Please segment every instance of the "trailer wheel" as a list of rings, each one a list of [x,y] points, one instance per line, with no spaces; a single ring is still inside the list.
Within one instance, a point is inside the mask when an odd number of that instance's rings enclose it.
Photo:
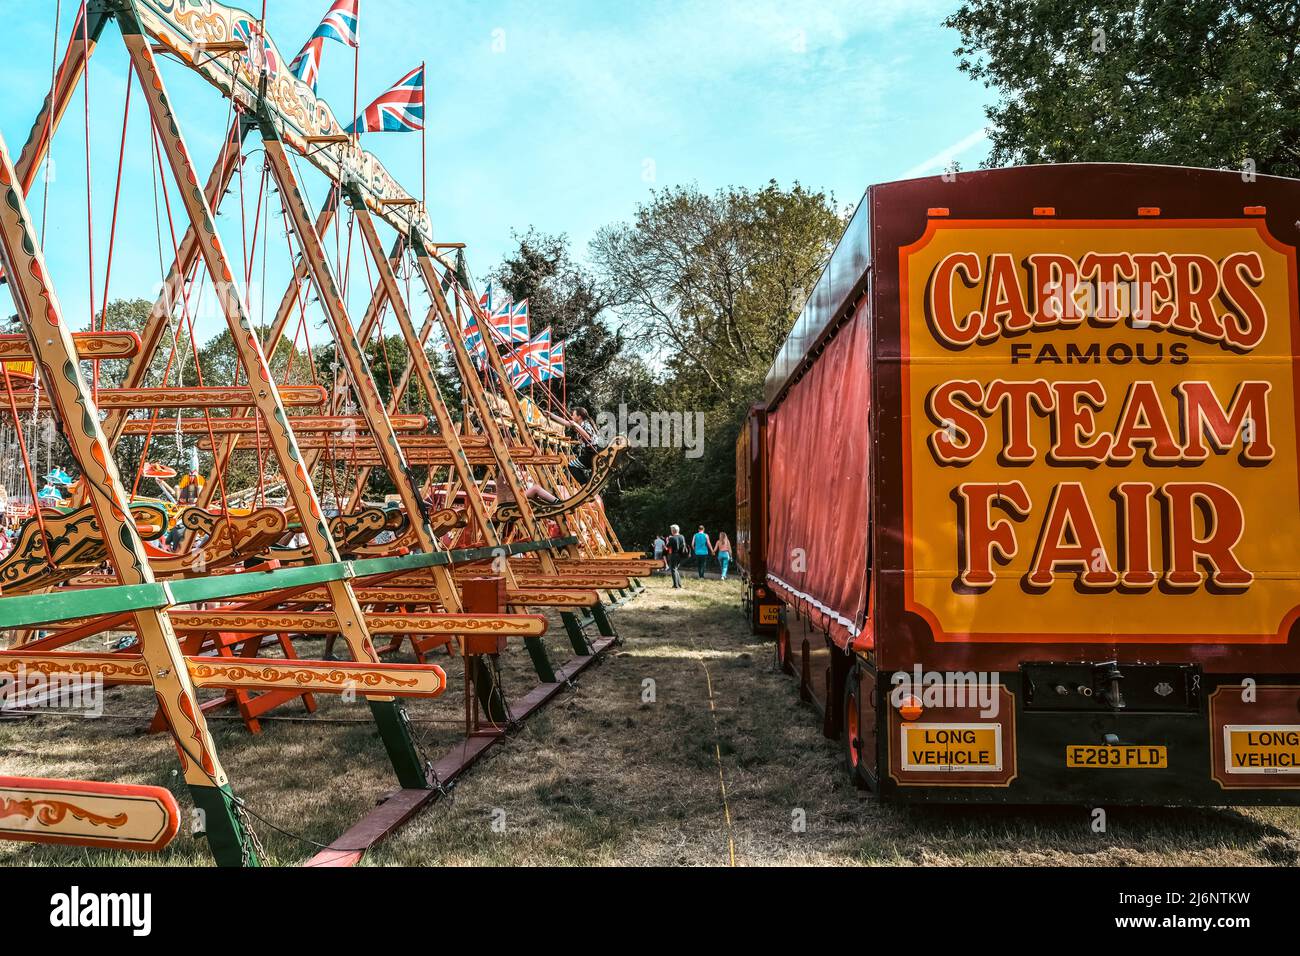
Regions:
[[[790,638],[789,631],[783,619],[779,626],[777,637],[777,656],[781,671],[788,675],[794,675],[794,668],[791,661]]]
[[[843,745],[844,764],[852,782],[861,789],[867,785],[861,766],[862,759],[861,714],[858,698],[859,686],[856,669],[851,671],[844,682],[843,705],[843,727],[841,738]]]

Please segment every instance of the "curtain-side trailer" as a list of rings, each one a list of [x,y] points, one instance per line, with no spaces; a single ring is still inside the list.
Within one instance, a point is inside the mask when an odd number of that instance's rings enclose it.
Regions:
[[[775,362],[738,445],[738,528],[752,623],[776,620],[777,656],[823,714],[824,732],[842,740],[849,769],[861,783],[898,800],[1225,805],[1300,803],[1300,376],[1296,249],[1300,241],[1300,181],[1222,171],[1113,164],[1079,164],[980,171],[873,186],[868,190]]]

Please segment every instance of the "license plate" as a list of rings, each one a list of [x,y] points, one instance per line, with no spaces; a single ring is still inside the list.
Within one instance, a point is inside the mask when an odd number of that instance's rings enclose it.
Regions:
[[[759,624],[764,626],[769,625],[774,626],[779,624],[779,605],[768,605],[759,605]]]
[[[1066,750],[1066,766],[1072,768],[1161,769],[1168,767],[1167,748],[1162,745],[1067,745]]]
[[[1224,731],[1226,766],[1228,773],[1300,774],[1300,725],[1226,725]]]
[[[956,724],[922,723],[902,725],[902,755],[901,768],[906,771],[934,772],[983,771],[994,772],[1002,770],[1001,724]]]

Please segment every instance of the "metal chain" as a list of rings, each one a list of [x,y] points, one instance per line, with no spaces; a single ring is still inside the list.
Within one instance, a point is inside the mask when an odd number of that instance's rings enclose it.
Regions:
[[[241,801],[236,797],[233,801],[237,818],[242,828],[248,836],[248,840],[242,842],[241,847],[243,855],[242,862],[245,867],[249,866],[250,858],[249,841],[252,845],[252,853],[255,853],[259,861],[267,861],[268,857],[264,847]]]

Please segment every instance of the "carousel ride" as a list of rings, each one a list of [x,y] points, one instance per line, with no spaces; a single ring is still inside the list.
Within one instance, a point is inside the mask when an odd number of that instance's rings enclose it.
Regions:
[[[547,409],[519,393],[548,372],[468,279],[463,244],[435,242],[426,209],[360,143],[361,119],[346,130],[250,13],[207,0],[90,0],[83,4],[27,143],[15,160],[0,137],[0,261],[22,333],[0,336],[0,403],[14,447],[5,552],[0,562],[0,680],[31,673],[153,689],[155,731],[169,733],[212,856],[223,866],[262,863],[248,810],[223,767],[206,715],[232,710],[252,734],[277,707],[315,710],[314,694],[363,694],[400,788],[312,863],[347,864],[437,796],[444,785],[618,639],[607,608],[634,594],[654,564],[622,550],[599,497],[624,447],[621,439],[601,448],[546,387]],[[170,266],[142,329],[109,329],[106,304],[114,247],[110,239],[101,312],[91,303],[88,331],[75,331],[59,300],[26,199],[99,44],[121,39],[129,57],[118,180],[127,154],[127,120],[134,98],[150,119],[145,161],[164,180],[157,233]],[[158,850],[177,832],[177,802],[166,788],[0,776],[0,839]],[[240,269],[214,225],[223,196],[244,189],[246,172],[260,177],[256,215],[281,219],[293,275],[270,322],[255,322],[247,295],[258,239]],[[225,136],[215,165],[202,185],[160,67],[164,59],[205,79],[223,97]],[[464,685],[463,744],[436,761],[417,748],[401,700],[442,695],[452,670]],[[194,297],[210,287],[234,346],[234,381],[205,382],[195,339]],[[329,372],[268,361],[286,341],[311,353],[310,315],[322,316],[335,361]],[[353,257],[337,253],[344,217],[348,250],[357,237],[372,291],[361,321],[354,324],[345,293]],[[537,681],[532,691],[508,703],[499,681],[499,657],[521,644]],[[365,344],[390,341],[392,325],[404,346],[384,399]],[[554,662],[544,640],[550,615],[560,621],[574,657]],[[315,212],[308,204],[302,166],[325,178],[329,194]],[[321,30],[357,5],[339,0],[303,51],[319,59]],[[302,656],[304,639],[326,637],[325,660]],[[115,385],[101,383],[100,361],[126,364]],[[366,501],[375,476],[387,477],[389,501]],[[58,450],[38,447],[39,421],[56,430]],[[417,322],[412,284],[430,305]],[[449,356],[455,392],[436,373]]]

